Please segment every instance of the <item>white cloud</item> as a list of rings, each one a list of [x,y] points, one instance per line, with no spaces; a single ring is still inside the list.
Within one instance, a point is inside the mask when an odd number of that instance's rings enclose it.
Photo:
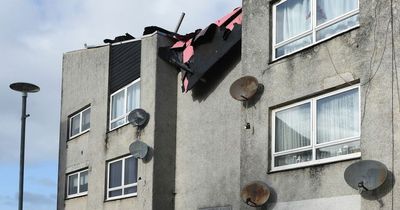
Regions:
[[[35,83],[41,87],[41,92],[28,96],[28,110],[31,115],[27,122],[27,163],[49,160],[57,160],[59,129],[60,93],[62,53],[82,48],[84,43],[93,44],[100,44],[104,38],[113,38],[128,32],[136,37],[140,37],[145,26],[156,25],[170,30],[174,29],[182,11],[187,12],[180,31],[184,33],[190,32],[198,28],[203,28],[241,4],[241,1],[205,0],[201,1],[187,0],[164,0],[142,1],[118,0],[113,1],[99,0],[65,0],[61,1],[45,0],[4,0],[0,9],[0,26],[3,30],[0,34],[0,44],[3,48],[0,52],[1,61],[0,66],[0,93],[2,97],[0,105],[0,115],[2,119],[0,123],[0,162],[17,162],[19,152],[20,95],[9,90],[8,86],[11,82],[24,81]]]

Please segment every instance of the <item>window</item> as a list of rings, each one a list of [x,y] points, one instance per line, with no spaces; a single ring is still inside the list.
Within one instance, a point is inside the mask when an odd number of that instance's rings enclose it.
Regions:
[[[272,171],[294,168],[360,157],[360,99],[358,86],[353,86],[287,106],[273,110],[272,113]]]
[[[73,116],[69,118],[70,124],[70,139],[75,137],[79,135],[88,131],[89,131],[90,127],[90,114],[91,110],[89,106],[88,108],[87,108]]]
[[[84,169],[86,170],[81,170],[81,171],[70,174],[67,177],[67,198],[71,198],[84,195],[87,195],[88,187],[88,169]]]
[[[349,30],[358,26],[359,25],[358,16],[359,11],[358,0],[283,0],[273,5],[273,60],[283,56],[300,50],[311,45],[327,39],[339,33]]]
[[[107,193],[107,200],[116,199],[137,195],[137,161],[132,155],[116,160],[108,162],[108,166]]]
[[[110,117],[110,130],[117,128],[128,123],[127,118],[129,112],[137,108],[139,108],[140,104],[140,78],[139,78],[127,86],[119,90],[111,95],[111,103],[110,108],[111,106]]]

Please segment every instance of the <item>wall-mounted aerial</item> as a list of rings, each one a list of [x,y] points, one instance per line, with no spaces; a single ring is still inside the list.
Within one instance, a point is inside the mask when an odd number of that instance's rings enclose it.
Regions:
[[[254,207],[258,207],[263,205],[266,203],[270,196],[270,190],[267,185],[263,182],[259,181],[255,181],[250,183],[243,187],[240,194],[243,201],[248,205]]]
[[[233,82],[230,88],[230,93],[233,98],[240,101],[246,101],[253,97],[257,92],[259,88],[259,84],[256,78],[251,76],[244,76]]]
[[[148,145],[143,142],[139,140],[134,141],[129,147],[129,150],[132,156],[137,159],[141,159],[145,158],[148,153],[149,149]]]
[[[144,128],[147,124],[149,120],[150,116],[145,110],[139,108],[130,112],[128,116],[128,121],[134,126],[140,128]]]
[[[347,167],[344,173],[344,178],[347,184],[351,186],[352,188],[356,189],[361,193],[364,191],[371,191],[376,189],[382,185],[385,181],[387,177],[388,171],[386,166],[382,163],[377,161],[371,160],[363,160],[358,162],[354,163]]]

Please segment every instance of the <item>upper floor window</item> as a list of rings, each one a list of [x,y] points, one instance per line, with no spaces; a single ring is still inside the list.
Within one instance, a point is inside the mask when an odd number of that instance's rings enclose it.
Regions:
[[[70,138],[70,139],[75,137],[85,132],[89,131],[90,127],[90,114],[91,110],[89,106],[88,108],[85,109],[76,114],[69,118],[70,128],[69,134]]]
[[[79,196],[86,195],[88,190],[88,169],[86,169],[68,175],[67,178],[67,198],[71,198]]]
[[[140,104],[140,78],[121,89],[117,91],[111,95],[110,126],[110,130],[117,128],[128,123],[127,118],[129,112],[137,108],[139,108]]]
[[[359,25],[358,16],[359,11],[358,0],[283,0],[273,5],[273,60],[283,56],[300,50],[313,44],[320,42],[337,34],[351,29]]]
[[[126,157],[109,162],[108,164],[107,195],[107,200],[113,199],[117,199],[137,195],[137,160],[131,155]]]
[[[360,99],[358,86],[354,86],[306,100],[297,103],[273,110],[272,115],[272,171],[294,168],[360,157]]]

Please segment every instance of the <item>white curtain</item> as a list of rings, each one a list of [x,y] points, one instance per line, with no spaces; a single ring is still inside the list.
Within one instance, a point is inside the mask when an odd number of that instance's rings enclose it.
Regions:
[[[275,124],[275,151],[277,152],[306,146],[310,145],[310,128],[311,124],[310,113],[310,104],[306,103],[286,110],[280,111],[276,113]]]
[[[276,23],[277,25],[276,30],[276,39],[277,43],[288,39],[289,38],[311,29],[311,7],[310,0],[287,0],[287,1],[277,6],[276,10],[277,10]]]
[[[359,110],[358,89],[354,89],[349,91],[328,97],[317,101],[317,143],[322,143],[345,138],[359,136]]]
[[[358,0],[318,0],[317,3],[317,23],[318,25],[327,21],[335,18],[342,15],[355,9],[357,9],[358,5]]]
[[[124,103],[125,98],[124,95],[124,91],[122,91],[117,94],[112,96],[112,107],[111,120],[115,119],[119,117],[124,114],[125,114],[124,107]]]
[[[140,81],[136,83],[129,87],[128,86],[127,99],[127,112],[129,112],[135,109],[140,107]]]

